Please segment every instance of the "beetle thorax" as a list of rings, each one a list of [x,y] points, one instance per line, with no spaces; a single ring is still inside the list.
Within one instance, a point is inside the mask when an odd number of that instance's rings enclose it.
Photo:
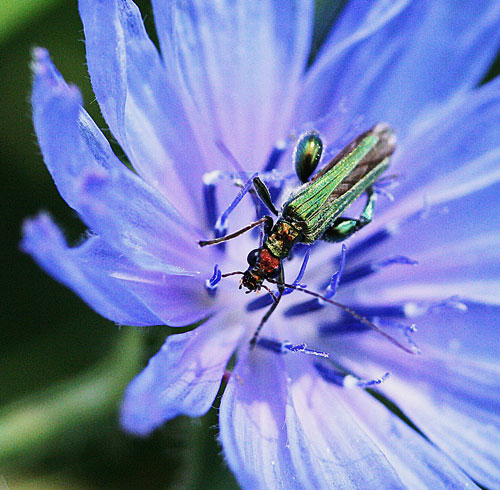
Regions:
[[[290,223],[282,218],[280,218],[275,224],[267,238],[264,245],[276,257],[282,259],[288,257],[292,248],[298,239],[300,234],[300,231]]]

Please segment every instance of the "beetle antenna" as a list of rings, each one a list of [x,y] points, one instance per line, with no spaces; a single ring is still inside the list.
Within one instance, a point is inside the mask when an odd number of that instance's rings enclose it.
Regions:
[[[320,294],[305,288],[299,287],[292,284],[282,283],[287,288],[291,288],[322,300],[337,307],[338,307],[346,312],[363,324],[377,332],[399,348],[408,353],[414,355],[417,353],[406,347],[393,337],[384,331],[368,319],[349,307],[341,303],[326,297]],[[268,278],[269,282],[276,283],[278,282]]]
[[[235,275],[242,275],[245,273],[241,271],[232,271],[234,272],[225,273],[220,276],[223,278]]]
[[[232,233],[219,238],[208,240],[199,240],[197,244],[201,247],[218,244],[223,242],[228,241],[239,236],[256,227],[270,220],[270,217],[264,215],[264,217]]]

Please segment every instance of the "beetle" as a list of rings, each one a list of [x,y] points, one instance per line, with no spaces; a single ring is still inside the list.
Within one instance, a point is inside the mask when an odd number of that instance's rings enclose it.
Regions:
[[[261,328],[276,308],[286,287],[294,287],[285,283],[282,261],[290,255],[293,248],[297,243],[312,244],[318,240],[340,242],[351,236],[372,221],[376,196],[372,186],[387,168],[396,146],[396,137],[392,128],[384,123],[378,123],[352,141],[315,175],[310,179],[319,164],[323,150],[323,143],[318,133],[314,131],[306,132],[300,137],[293,154],[296,173],[303,184],[294,190],[283,205],[280,214],[273,204],[269,190],[258,176],[253,177],[252,182],[255,191],[267,208],[277,217],[275,222],[271,216],[266,216],[231,234],[216,239],[198,241],[200,246],[214,245],[234,238],[259,225],[263,225],[265,237],[262,246],[251,251],[247,256],[248,268],[244,273],[239,271],[222,275],[242,274],[240,288],[245,287],[247,293],[265,288],[272,294],[274,302],[259,324],[250,343],[255,346]],[[349,218],[340,216],[362,193],[366,193],[367,201],[359,218]],[[278,286],[278,296],[273,295],[264,284],[266,280]],[[374,329],[373,324],[360,315],[354,314],[356,318],[365,320]],[[356,312],[346,308],[351,314]]]

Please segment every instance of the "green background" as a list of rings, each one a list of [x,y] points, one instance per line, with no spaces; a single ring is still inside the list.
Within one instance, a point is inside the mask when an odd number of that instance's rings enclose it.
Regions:
[[[82,26],[78,14],[76,1],[46,0],[0,0],[0,142],[2,250],[2,284],[0,346],[0,489],[127,489],[148,488],[203,489],[238,488],[222,459],[217,441],[217,408],[201,419],[179,417],[146,439],[131,437],[121,431],[117,421],[117,410],[124,388],[171,331],[167,327],[144,328],[119,327],[99,317],[68,290],[51,279],[18,250],[22,220],[42,210],[48,210],[65,231],[70,242],[77,240],[84,228],[59,195],[43,163],[32,126],[29,100],[31,80],[29,68],[30,50],[35,46],[47,47],[63,76],[82,90],[86,108],[102,128],[106,128],[92,93],[86,68]],[[319,46],[342,3],[325,0],[317,4],[320,23],[316,27],[315,46]],[[139,4],[149,30],[153,32],[153,17],[149,3],[142,0]],[[499,72],[497,61],[489,77]],[[114,145],[119,156],[121,149]]]

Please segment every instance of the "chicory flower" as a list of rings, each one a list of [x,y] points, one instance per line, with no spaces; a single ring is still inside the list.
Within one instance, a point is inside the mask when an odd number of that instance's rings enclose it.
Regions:
[[[500,486],[500,338],[497,331],[500,317],[500,81],[477,87],[493,58],[500,39],[500,5],[496,2],[350,0],[312,64],[308,65],[314,6],[313,0],[152,1],[161,54],[148,37],[136,5],[130,0],[80,0],[90,75],[98,103],[113,135],[135,170],[131,170],[114,155],[105,137],[82,107],[78,90],[64,81],[42,48],[34,50],[33,122],[46,163],[62,196],[89,227],[88,239],[72,249],[47,213],[25,223],[23,246],[47,272],[72,289],[100,314],[119,324],[185,326],[199,322],[197,329],[171,336],[126,391],[122,412],[123,427],[144,436],[177,414],[201,416],[211,407],[232,358],[236,359],[220,405],[220,441],[227,461],[243,488],[466,488]],[[247,195],[223,224],[219,217],[239,192],[234,180],[259,171],[282,200],[297,183],[291,176],[292,136],[309,129],[319,130],[332,155],[351,139],[380,120],[389,123],[398,133],[398,146],[390,167],[400,185],[391,190],[393,202],[380,187],[374,222],[340,246],[316,243],[305,255],[299,250],[285,265],[287,277],[344,303],[422,353],[411,357],[343,312],[293,290],[266,324],[255,350],[248,343],[268,303],[264,294],[247,296],[238,289],[238,276],[221,278],[221,274],[242,269],[248,252],[258,246],[259,234],[248,233],[221,246],[199,248],[197,241],[242,227],[255,219],[255,205]]]

